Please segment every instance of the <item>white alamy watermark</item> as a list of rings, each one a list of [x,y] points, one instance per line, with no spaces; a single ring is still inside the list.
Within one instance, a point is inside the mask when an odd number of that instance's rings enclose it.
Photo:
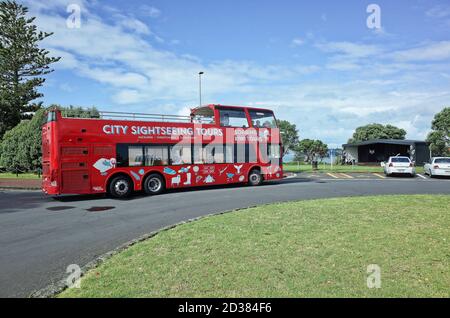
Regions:
[[[67,17],[66,22],[66,26],[70,29],[77,29],[81,28],[81,9],[80,5],[76,4],[69,4],[66,9],[66,12],[71,14]]]
[[[367,266],[367,274],[369,274],[366,281],[367,283],[367,287],[370,289],[377,288],[381,288],[381,269],[379,265],[375,264],[371,264]]]
[[[369,29],[373,29],[377,30],[381,29],[381,9],[379,5],[377,4],[369,4],[367,7],[366,12],[371,14],[367,17],[366,24]]]
[[[81,286],[81,280],[80,280],[82,272],[80,266],[76,264],[70,264],[67,268],[65,272],[69,274],[66,280],[66,284],[68,288],[80,288]]]

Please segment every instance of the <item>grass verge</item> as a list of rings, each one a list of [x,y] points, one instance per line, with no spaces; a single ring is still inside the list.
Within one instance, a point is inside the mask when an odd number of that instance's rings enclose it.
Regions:
[[[137,244],[111,258],[95,269],[89,271],[81,281],[81,288],[72,288],[63,292],[59,297],[450,297],[450,252],[449,248],[450,230],[450,195],[422,195],[400,196],[396,195],[303,201],[262,206],[205,218],[164,231],[149,240]],[[381,267],[381,288],[368,289],[367,284],[367,267],[371,263]]]

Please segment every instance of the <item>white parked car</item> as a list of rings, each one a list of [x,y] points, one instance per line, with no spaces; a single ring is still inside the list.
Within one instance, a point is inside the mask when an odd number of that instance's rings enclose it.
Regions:
[[[415,169],[414,164],[410,159],[409,157],[401,156],[391,156],[393,157],[389,157],[388,161],[385,163],[380,164],[384,167],[384,173],[388,176],[392,175],[393,174],[407,174],[413,177],[415,176]]]
[[[424,173],[429,175],[430,177],[437,176],[450,176],[450,157],[433,157],[435,158],[431,158],[430,162],[425,164],[424,167]]]

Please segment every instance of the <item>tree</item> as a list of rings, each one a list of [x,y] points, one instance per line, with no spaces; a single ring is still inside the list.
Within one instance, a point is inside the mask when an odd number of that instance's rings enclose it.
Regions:
[[[432,131],[428,135],[427,140],[430,144],[430,149],[433,156],[450,156],[450,107],[446,107],[440,112],[435,115],[432,124]]]
[[[30,103],[34,100],[44,96],[36,90],[46,81],[42,76],[47,74],[53,71],[49,65],[59,60],[59,57],[48,57],[49,52],[39,47],[40,42],[54,33],[39,32],[33,23],[35,19],[34,17],[27,17],[28,9],[14,1],[0,1],[0,119],[0,138],[8,130],[15,126],[24,118],[29,118],[29,113],[38,110],[42,104]]]
[[[280,133],[284,149],[283,156],[288,153],[288,151],[292,150],[299,141],[298,131],[295,124],[291,124],[291,123],[285,120],[279,120],[278,122],[278,126],[280,130]]]
[[[370,140],[375,139],[395,139],[404,140],[406,135],[406,130],[402,129],[389,124],[385,125],[374,123],[370,124],[356,128],[356,129],[352,137],[348,141],[348,143],[352,143]]]
[[[4,167],[7,171],[16,172],[36,171],[41,163],[41,137],[40,128],[43,120],[45,109],[40,109],[35,114],[31,120],[24,120],[15,127],[4,134],[2,142],[0,145],[0,166]]]
[[[45,109],[41,108],[34,115],[31,120],[23,120],[15,127],[4,134],[2,142],[0,144],[0,166],[11,172],[16,172],[37,171],[41,166],[41,145],[42,141],[41,136],[41,128],[45,113]],[[85,110],[79,107],[74,107],[64,108],[53,104],[50,108],[56,107],[62,111],[63,116],[70,117],[98,118],[99,114],[95,107]]]
[[[303,156],[305,162],[311,162],[318,158],[323,159],[328,153],[328,146],[321,141],[322,140],[303,139],[296,145],[295,150],[297,158]]]
[[[58,105],[53,105],[48,108],[57,108],[60,110],[63,117],[67,117],[86,118],[99,118],[100,116],[99,111],[94,107],[89,108],[85,109],[81,107],[76,107],[71,105],[67,108],[68,107],[62,107]]]

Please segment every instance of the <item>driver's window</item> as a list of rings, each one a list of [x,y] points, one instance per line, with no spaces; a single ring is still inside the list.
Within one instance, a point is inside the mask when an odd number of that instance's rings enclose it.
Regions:
[[[245,112],[242,110],[233,110],[221,109],[223,110],[219,110],[220,118],[220,125],[223,127],[242,127],[246,128],[249,127],[247,118]]]

